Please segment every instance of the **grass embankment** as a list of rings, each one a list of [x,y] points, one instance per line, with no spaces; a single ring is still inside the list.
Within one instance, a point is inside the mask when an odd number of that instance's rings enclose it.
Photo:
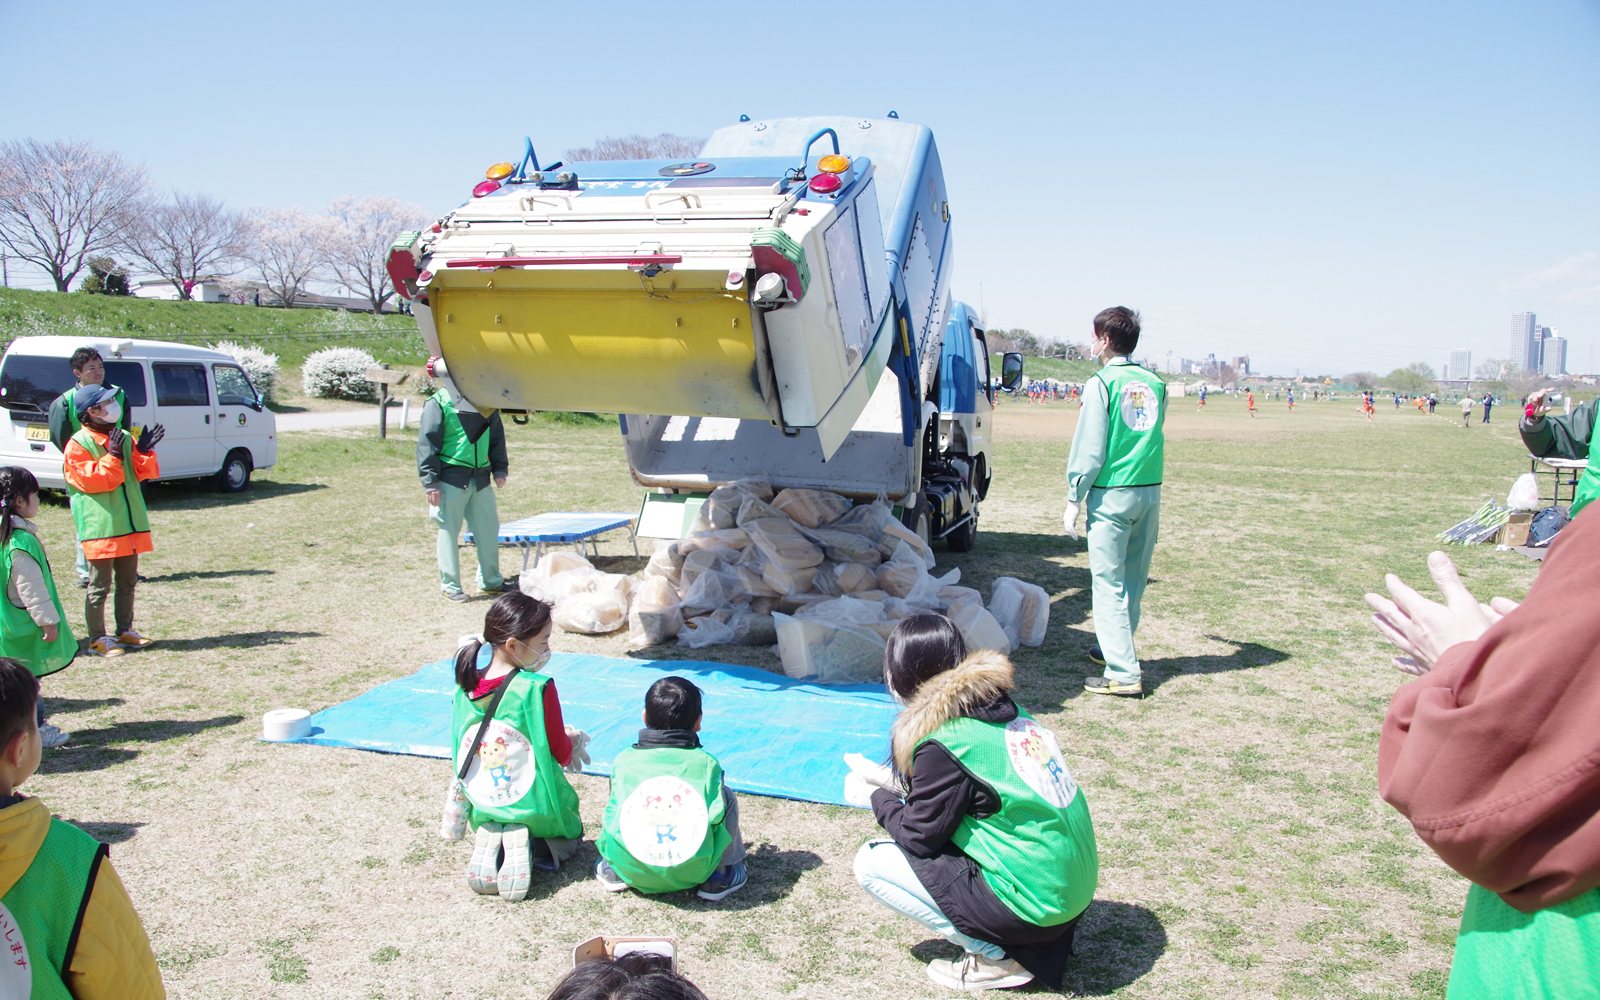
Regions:
[[[336,432],[284,436],[280,464],[234,499],[178,485],[151,489],[156,551],[143,559],[138,624],[160,644],[113,661],[85,659],[43,683],[52,719],[75,735],[26,788],[105,841],[148,927],[174,997],[341,997],[542,996],[567,966],[572,944],[600,932],[674,935],[685,971],[715,999],[930,997],[922,963],[954,950],[867,899],[850,876],[852,854],[877,829],[864,811],[744,796],[751,885],[724,903],[603,892],[592,880],[592,846],[516,906],[472,895],[461,876],[471,847],[435,837],[447,765],[438,760],[256,742],[260,712],[286,704],[319,710],[453,652],[456,636],[479,631],[487,604],[442,601],[408,439]],[[1086,550],[1061,534],[1062,469],[1077,407],[1005,401],[996,417],[995,479],[975,552],[939,558],[985,592],[999,574],[1039,582],[1054,598],[1047,644],[1016,653],[1020,701],[1053,728],[1095,814],[1102,877],[1066,981],[1082,995],[1140,998],[1441,998],[1466,884],[1437,861],[1375,793],[1376,732],[1398,676],[1359,599],[1391,569],[1420,584],[1434,534],[1505,491],[1526,465],[1510,421],[1463,430],[1450,414],[1383,413],[1369,424],[1350,401],[1270,407],[1251,420],[1241,400],[1215,396],[1203,412],[1186,400],[1171,409],[1161,532],[1139,640],[1153,694],[1139,702],[1082,697],[1091,629]],[[508,426],[512,479],[500,498],[503,519],[554,509],[631,509],[638,501],[613,424]],[[1475,594],[1522,597],[1536,564],[1485,545],[1451,552]],[[39,517],[56,565],[70,566],[67,511],[51,505]],[[623,655],[622,638],[556,634],[557,650]],[[603,779],[575,779],[592,839],[607,795]],[[719,647],[704,654],[775,669],[769,650]],[[625,540],[602,542],[605,569],[639,569]],[[633,656],[700,656],[668,646]],[[73,628],[83,620],[65,583]]]

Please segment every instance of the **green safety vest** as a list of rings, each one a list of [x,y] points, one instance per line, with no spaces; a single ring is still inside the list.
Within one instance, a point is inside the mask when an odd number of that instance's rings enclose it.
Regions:
[[[1600,996],[1600,888],[1564,903],[1528,914],[1507,905],[1498,895],[1474,883],[1469,891],[1451,969],[1448,991],[1451,1000],[1515,1000],[1592,998]]]
[[[54,643],[45,643],[42,631],[25,608],[19,607],[9,600],[0,600],[0,654],[19,660],[36,676],[42,677],[63,669],[71,663],[77,654],[78,646],[64,615],[47,559],[37,538],[25,529],[13,527],[7,543],[0,551],[0,579],[10,581],[14,552],[21,551],[32,557],[42,570],[48,591],[58,617],[58,635]]]
[[[1164,462],[1164,436],[1162,428],[1166,398],[1165,384],[1157,375],[1137,365],[1106,365],[1093,376],[1104,384],[1108,401],[1108,423],[1106,459],[1093,486],[1098,488],[1158,485],[1162,482]]]
[[[86,493],[68,482],[68,490],[79,541],[113,538],[151,530],[142,491],[134,474],[132,459],[133,436],[126,433],[122,452],[124,475],[123,482],[117,487],[102,493]],[[97,460],[107,453],[87,429],[80,428],[71,438]]]
[[[442,390],[433,397],[439,404],[443,415],[442,430],[441,459],[449,464],[477,469],[490,467],[489,452],[492,430],[486,427],[476,442],[470,441],[459,419],[457,411],[446,394]]]
[[[504,683],[508,686],[479,746],[469,747],[494,693],[474,702],[459,688],[454,698],[453,729],[455,736],[454,765],[458,774],[465,753],[476,755],[463,780],[473,829],[485,821],[525,825],[533,837],[575,839],[583,834],[577,795],[549,748],[545,734],[543,694],[550,677],[522,670]]]
[[[1590,464],[1579,479],[1569,513],[1574,517],[1586,505],[1600,496],[1600,463],[1600,456],[1596,456],[1594,446],[1591,441],[1589,458]]]
[[[1002,802],[997,814],[983,818],[965,814],[950,841],[978,863],[985,880],[1001,902],[1022,919],[1039,926],[1057,926],[1081,914],[1092,899],[1098,881],[1098,859],[1093,827],[1086,800],[1066,767],[1052,733],[1019,707],[1017,718],[1005,726],[964,717],[949,720],[923,741],[934,740],[943,745],[971,775],[993,788]]]
[[[77,945],[81,920],[106,847],[86,833],[61,820],[51,819],[49,830],[29,868],[0,900],[0,996],[27,996],[37,1000],[72,1000],[63,979]]]
[[[717,868],[732,838],[726,829],[721,766],[713,756],[700,749],[661,747],[648,749],[628,748],[617,755],[613,767],[610,795],[598,849],[617,874],[634,889],[649,893],[678,891],[701,885]]]

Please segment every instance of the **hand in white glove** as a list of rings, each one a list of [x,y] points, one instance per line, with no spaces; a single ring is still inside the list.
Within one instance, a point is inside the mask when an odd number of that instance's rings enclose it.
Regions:
[[[852,771],[844,778],[843,789],[843,797],[846,803],[852,806],[871,809],[872,804],[872,796],[877,787],[865,780],[860,773]]]
[[[844,754],[844,761],[853,773],[873,787],[894,788],[896,784],[893,773],[886,765],[874,763],[860,753]]]
[[[1076,528],[1076,524],[1080,510],[1079,503],[1069,501],[1064,509],[1063,521],[1065,533],[1073,540],[1078,540],[1080,536]]]
[[[592,739],[589,733],[568,726],[565,730],[572,745],[572,755],[565,769],[568,773],[578,774],[582,772],[583,767],[591,763],[591,758],[586,749]]]

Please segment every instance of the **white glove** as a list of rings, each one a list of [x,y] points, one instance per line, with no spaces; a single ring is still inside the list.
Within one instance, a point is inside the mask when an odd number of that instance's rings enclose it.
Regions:
[[[1073,540],[1078,540],[1080,536],[1076,528],[1080,507],[1078,503],[1069,501],[1064,509],[1063,521],[1065,533]]]
[[[567,727],[567,733],[572,745],[572,754],[568,764],[563,768],[569,773],[577,774],[582,773],[583,766],[591,764],[591,758],[586,749],[593,738],[586,732]]]
[[[846,775],[843,784],[843,798],[847,804],[857,807],[870,809],[872,805],[872,796],[877,787],[866,781],[860,773],[852,771]]]
[[[873,762],[860,753],[845,754],[843,759],[853,774],[858,776],[870,786],[894,789],[896,784],[892,770],[885,765]]]

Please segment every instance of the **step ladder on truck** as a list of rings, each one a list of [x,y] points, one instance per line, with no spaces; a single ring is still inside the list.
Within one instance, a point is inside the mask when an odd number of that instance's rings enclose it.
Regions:
[[[431,356],[430,369],[457,404],[514,415],[537,409],[617,412],[632,477],[647,490],[640,533],[675,537],[690,526],[690,499],[739,478],[764,478],[774,487],[830,490],[858,500],[887,499],[912,530],[964,552],[975,544],[979,504],[990,484],[993,382],[984,330],[971,308],[951,301],[951,215],[931,130],[894,118],[822,117],[747,121],[716,131],[696,159],[556,163],[542,167],[529,140],[519,161],[491,165],[467,202],[427,230],[400,234],[386,262],[398,292],[408,298]],[[1006,378],[1020,379],[1020,358],[1007,357]]]

